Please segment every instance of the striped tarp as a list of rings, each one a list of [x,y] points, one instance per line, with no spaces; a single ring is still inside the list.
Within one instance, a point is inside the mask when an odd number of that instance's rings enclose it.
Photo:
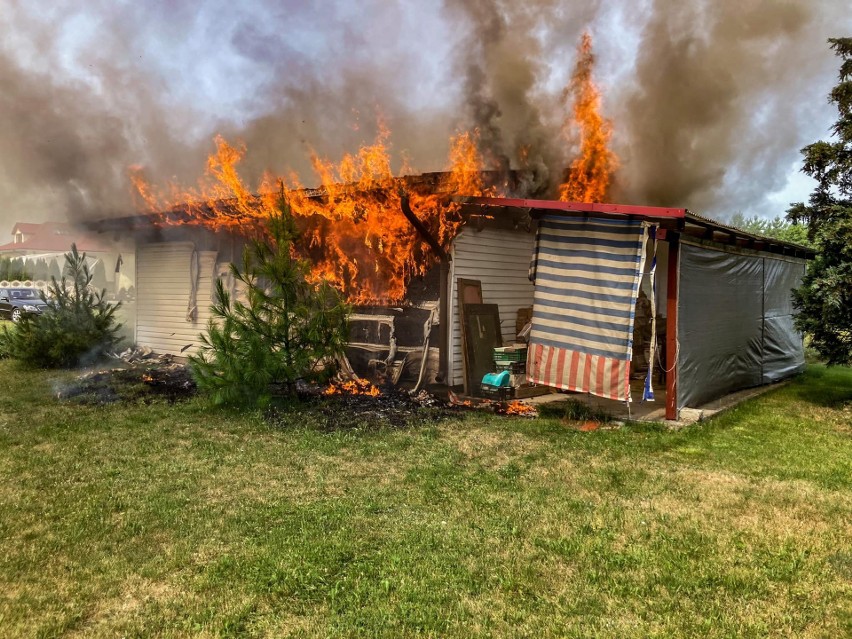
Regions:
[[[600,218],[571,218],[548,216],[540,221],[530,275],[535,283],[533,315],[527,364],[527,377],[530,382],[573,391],[586,392],[607,398],[630,401],[629,377],[635,304],[642,275],[647,225],[641,221]]]

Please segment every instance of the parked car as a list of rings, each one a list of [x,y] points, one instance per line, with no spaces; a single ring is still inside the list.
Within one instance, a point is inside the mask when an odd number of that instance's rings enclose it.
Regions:
[[[34,288],[0,288],[0,317],[10,319],[14,322],[19,321],[24,314],[39,314],[43,312],[48,304],[41,298],[41,294],[39,290]]]

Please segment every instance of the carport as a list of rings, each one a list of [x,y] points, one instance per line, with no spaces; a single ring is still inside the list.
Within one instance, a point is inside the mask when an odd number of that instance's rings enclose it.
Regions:
[[[465,198],[463,207],[472,228],[477,220],[530,219],[534,235],[529,276],[533,283],[533,311],[526,372],[528,382],[620,401],[663,399],[654,387],[664,385],[665,418],[677,420],[680,409],[699,406],[733,392],[774,382],[801,371],[804,365],[803,343],[794,327],[791,290],[799,284],[813,251],[801,246],[759,236],[707,219],[686,209],[503,198]],[[650,306],[651,335],[637,352],[637,299],[640,319]],[[634,360],[640,350],[649,360],[645,377],[637,382]],[[493,276],[517,281],[519,266]],[[476,246],[475,233],[467,230],[466,246]]]

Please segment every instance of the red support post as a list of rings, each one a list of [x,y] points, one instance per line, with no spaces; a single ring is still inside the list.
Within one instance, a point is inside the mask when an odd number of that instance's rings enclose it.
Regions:
[[[678,419],[677,394],[677,378],[678,336],[677,331],[678,323],[677,312],[678,308],[679,244],[679,233],[668,233],[669,250],[668,255],[667,290],[666,347],[666,420],[674,420]]]

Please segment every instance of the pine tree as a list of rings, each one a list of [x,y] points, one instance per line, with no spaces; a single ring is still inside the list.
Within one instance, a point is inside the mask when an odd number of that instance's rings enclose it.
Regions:
[[[36,262],[33,271],[32,276],[34,280],[39,280],[43,281],[47,280],[48,274],[48,269],[46,260],[43,258],[39,258]]]
[[[0,335],[1,350],[6,355],[38,367],[72,367],[93,362],[100,358],[120,341],[118,334],[120,327],[115,314],[121,304],[110,304],[104,300],[105,291],[96,292],[91,287],[92,275],[86,262],[86,253],[80,254],[72,243],[71,252],[65,255],[65,270],[61,280],[51,279],[45,299],[48,303],[46,310],[38,315],[24,314],[13,331],[5,327]]]
[[[811,336],[811,344],[829,365],[852,365],[852,38],[829,39],[830,46],[842,60],[838,83],[829,94],[829,102],[836,105],[840,116],[832,128],[833,137],[828,141],[818,141],[802,149],[804,160],[803,171],[818,182],[807,203],[795,203],[787,213],[792,221],[808,221],[810,236],[818,250],[818,257],[810,264],[802,286],[794,292],[794,303],[797,310],[796,328]]]
[[[6,279],[13,281],[23,281],[29,279],[32,275],[27,271],[24,259],[19,257],[17,258],[12,258],[9,262],[6,271]]]
[[[203,344],[198,354],[189,358],[200,389],[211,392],[214,403],[232,405],[264,405],[270,400],[276,386],[282,386],[290,396],[295,396],[295,383],[316,372],[319,366],[343,352],[348,334],[347,321],[349,310],[338,292],[325,282],[313,283],[308,280],[309,267],[307,262],[296,257],[293,246],[297,233],[288,206],[282,201],[278,215],[269,220],[266,239],[254,241],[244,252],[242,266],[231,264],[231,274],[234,280],[245,289],[245,301],[234,298],[220,279],[216,285],[216,302],[211,308],[213,317],[208,325],[207,333],[201,336]]]

